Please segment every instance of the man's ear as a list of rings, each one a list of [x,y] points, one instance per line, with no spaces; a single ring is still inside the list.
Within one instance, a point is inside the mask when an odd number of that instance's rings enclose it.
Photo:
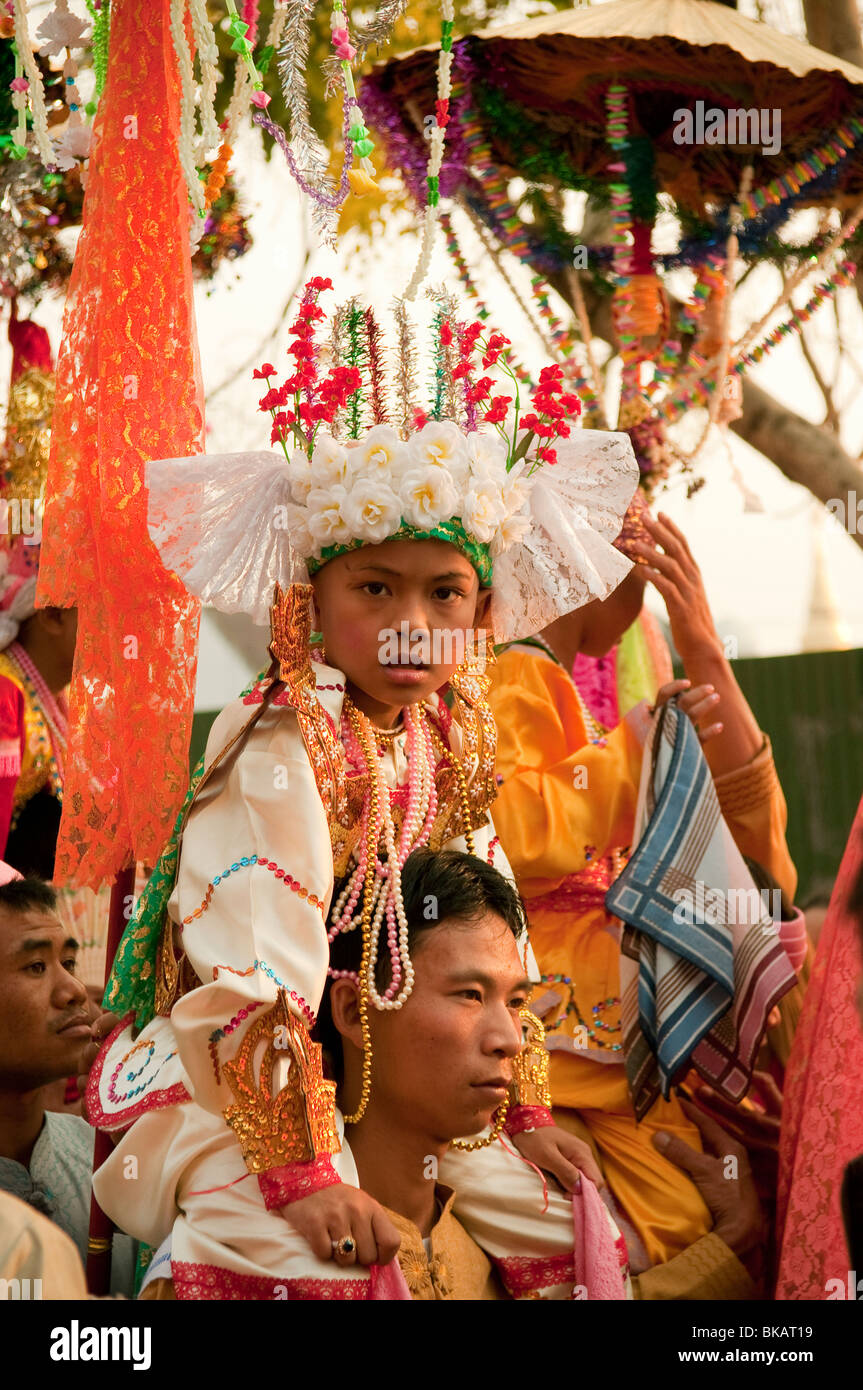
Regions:
[[[330,1007],[333,1023],[342,1038],[350,1042],[361,1052],[363,1046],[359,988],[351,979],[342,978],[333,981],[330,987]]]
[[[474,625],[478,628],[487,627],[490,613],[492,594],[491,588],[480,588],[477,595],[476,605],[474,619]]]

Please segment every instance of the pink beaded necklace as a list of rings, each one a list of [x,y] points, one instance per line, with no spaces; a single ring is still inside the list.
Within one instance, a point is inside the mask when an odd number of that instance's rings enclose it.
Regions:
[[[349,765],[367,774],[369,783],[364,798],[356,865],[333,908],[330,941],[340,932],[353,929],[362,921],[362,898],[370,854],[375,855],[375,875],[371,906],[371,936],[369,966],[369,997],[379,1010],[400,1008],[411,992],[414,976],[408,945],[408,926],[401,893],[401,870],[411,850],[427,843],[437,814],[436,761],[430,730],[420,705],[408,706],[403,713],[408,768],[407,803],[402,827],[397,840],[392,811],[402,789],[387,786],[383,760],[392,749],[377,750],[374,726],[355,706],[349,706],[359,728],[359,738],[346,710],[343,714],[341,735]],[[392,968],[390,985],[380,995],[374,981],[383,922]],[[372,805],[378,807],[374,825],[370,823]],[[381,838],[383,842],[384,858],[379,858]],[[329,972],[335,976],[351,972]]]
[[[6,650],[6,655],[17,668],[38,716],[42,717],[51,735],[52,753],[61,789],[64,781],[64,758],[68,737],[68,719],[64,696],[55,698],[29,655],[20,643],[14,641]]]

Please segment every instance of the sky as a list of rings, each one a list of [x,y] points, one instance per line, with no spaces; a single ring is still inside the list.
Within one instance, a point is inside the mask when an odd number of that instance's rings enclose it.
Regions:
[[[684,481],[673,482],[658,504],[683,528],[702,570],[719,634],[732,640],[739,656],[770,656],[800,651],[807,635],[817,555],[822,556],[821,588],[832,592],[833,620],[821,629],[821,645],[863,646],[863,551],[803,490],[732,434],[716,432],[699,460],[707,484],[688,501]],[[386,307],[409,280],[418,245],[411,218],[393,219],[372,245],[349,238],[337,254],[315,250],[306,212],[279,153],[266,162],[251,129],[237,143],[233,164],[244,206],[250,216],[254,245],[242,260],[223,266],[212,284],[196,286],[195,299],[207,408],[209,452],[231,452],[267,446],[267,421],[257,412],[258,384],[251,379],[251,367],[267,359],[283,363],[287,341],[284,301],[299,276],[306,251],[313,249],[307,272],[333,275],[340,299],[359,292],[386,317]],[[267,633],[246,621],[204,614],[196,702],[201,710],[220,707],[235,695],[252,670],[266,664]],[[845,368],[837,388],[844,446],[857,458],[863,439],[863,315],[852,291],[840,294],[839,313],[843,342],[857,365]],[[821,422],[823,403],[796,342],[788,341],[753,372],[753,379],[808,419]],[[537,369],[546,360],[541,344],[494,268],[487,265],[473,267],[483,295],[524,360]],[[768,308],[779,289],[778,275],[767,267],[750,277],[743,302],[734,306],[738,329]],[[810,323],[810,345],[823,371],[831,379],[836,357],[836,321],[828,307]],[[799,32],[800,7],[796,0],[764,0],[764,16]],[[45,300],[35,315],[59,344],[61,305]],[[451,263],[439,241],[428,283],[454,282]],[[509,263],[510,276],[525,290],[530,285],[526,271]],[[8,379],[8,357],[0,355],[0,380]],[[650,606],[661,616],[662,601],[654,594]],[[700,423],[684,422],[684,436]],[[754,16],[755,2],[740,7]]]

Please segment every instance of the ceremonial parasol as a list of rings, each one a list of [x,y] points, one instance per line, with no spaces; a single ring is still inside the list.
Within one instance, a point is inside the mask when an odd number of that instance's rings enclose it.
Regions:
[[[775,156],[761,154],[760,149],[705,142],[684,147],[674,139],[676,110],[700,99],[722,106],[782,112],[781,158],[786,163],[801,155],[845,116],[863,113],[863,70],[709,0],[615,0],[611,3],[571,9],[499,29],[484,29],[455,45],[474,59],[485,83],[538,122],[551,151],[567,156],[581,182],[608,183],[604,94],[610,81],[625,81],[633,105],[633,128],[651,139],[659,185],[696,207],[701,198],[736,196],[743,156],[752,165],[755,184],[776,176]],[[363,86],[384,93],[401,111],[405,133],[413,126],[418,154],[424,154],[424,116],[434,110],[436,49],[431,46],[380,64]],[[528,132],[523,143],[507,121],[496,121],[494,104],[488,108],[485,124],[494,160],[512,172],[530,176],[538,170],[523,163],[532,150]],[[844,164],[841,188],[847,197],[863,192],[863,146],[858,142]],[[455,180],[467,176],[452,137],[440,183],[442,192],[454,192]]]
[[[577,270],[587,270],[598,287],[614,291],[615,333],[624,367],[620,427],[630,428],[644,474],[658,482],[670,465],[662,427],[693,403],[710,406],[710,423],[735,418],[742,371],[808,320],[810,313],[852,278],[863,194],[863,70],[707,0],[614,0],[468,36],[455,44],[444,158],[434,193],[458,203],[473,221],[488,253],[510,252],[545,275],[569,280],[585,358],[574,377],[590,411],[600,412],[601,385],[590,352],[590,330]],[[387,139],[389,157],[419,201],[423,202],[429,114],[436,109],[435,50],[421,49],[377,67],[363,85],[364,110]],[[731,336],[730,291],[741,268],[766,257],[791,270],[778,303],[735,342]],[[605,244],[582,247],[564,223],[562,193],[571,189],[587,192],[599,204],[610,205],[612,232]],[[778,236],[791,214],[804,205],[848,210],[841,228],[822,226],[816,238],[801,247]],[[545,283],[533,280],[540,330],[553,339],[563,361],[572,357],[573,337],[553,316]],[[689,304],[673,307],[662,283],[665,272],[691,266],[697,275]],[[677,218],[679,235],[675,251],[659,255],[650,242],[660,204]],[[442,210],[441,221],[465,288],[476,294],[449,210]],[[824,272],[796,309],[791,296],[807,277]],[[508,182],[516,175],[527,185],[513,202]],[[652,357],[649,381],[640,366]]]

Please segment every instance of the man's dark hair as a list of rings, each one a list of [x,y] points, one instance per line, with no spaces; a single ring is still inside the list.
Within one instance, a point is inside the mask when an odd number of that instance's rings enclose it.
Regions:
[[[12,912],[24,912],[41,909],[47,912],[56,912],[57,896],[56,891],[52,884],[34,876],[28,876],[21,879],[13,880],[0,886],[0,907]]]
[[[409,856],[402,869],[402,896],[408,927],[408,948],[412,957],[425,933],[445,921],[456,921],[470,927],[488,912],[500,917],[518,941],[526,931],[525,911],[520,896],[509,880],[496,869],[473,855],[453,850],[435,851],[420,847]],[[341,1036],[333,1023],[329,1002],[330,982],[328,978],[319,1013],[314,1037],[323,1045],[336,1080],[342,1080],[342,1053]],[[330,950],[330,964],[337,971],[360,971],[362,951],[362,932],[358,928],[334,937]],[[385,990],[392,978],[391,963],[385,940],[381,940],[375,980],[378,991]],[[334,885],[333,902],[337,900],[344,883]]]

